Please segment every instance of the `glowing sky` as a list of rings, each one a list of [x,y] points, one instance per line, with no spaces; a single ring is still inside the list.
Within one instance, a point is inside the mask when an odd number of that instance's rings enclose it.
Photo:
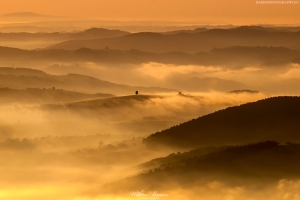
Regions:
[[[283,24],[300,23],[300,4],[288,5],[257,5],[255,0],[105,0],[19,0],[1,0],[0,14],[16,12],[34,12],[48,15],[67,16],[90,17],[102,19],[123,20],[161,20],[184,21],[202,21],[240,24],[259,23],[264,23]]]

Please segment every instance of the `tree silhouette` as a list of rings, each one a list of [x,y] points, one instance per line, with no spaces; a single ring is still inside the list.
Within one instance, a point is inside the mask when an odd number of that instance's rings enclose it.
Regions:
[[[138,95],[138,91],[136,91],[135,94]]]

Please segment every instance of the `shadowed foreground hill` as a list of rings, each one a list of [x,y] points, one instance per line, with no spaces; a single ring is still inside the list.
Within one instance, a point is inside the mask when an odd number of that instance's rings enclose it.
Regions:
[[[220,151],[225,149],[229,147],[227,146],[218,147],[210,146],[212,147],[207,147],[194,149],[187,152],[182,152],[184,153],[179,152],[175,153],[172,153],[165,157],[156,158],[149,161],[141,164],[137,166],[136,165],[137,169],[144,171],[155,168],[167,165],[169,165],[169,163],[182,162],[182,160],[190,159],[196,157],[203,156],[211,153],[214,152]]]
[[[192,120],[151,135],[144,140],[144,143],[151,148],[158,146],[181,148],[191,148],[203,146],[236,144],[253,142],[257,142],[263,140],[276,140],[280,142],[296,141],[300,143],[300,137],[299,133],[300,129],[298,125],[300,118],[300,97],[275,97],[258,101],[253,103],[249,103],[239,106],[232,107],[207,115]]]
[[[55,87],[61,89],[81,92],[88,93],[94,93],[133,94],[137,90],[142,93],[148,93],[171,92],[175,92],[174,90],[155,87],[127,86],[127,85],[117,84],[91,77],[77,74],[71,74],[58,76],[48,74],[42,71],[30,69],[18,68],[0,68],[0,87],[6,87],[15,89],[38,88],[50,88]]]
[[[279,143],[272,141],[268,141],[241,146],[233,146],[225,149],[200,156],[196,156],[181,160],[176,162],[164,164],[145,173],[125,179],[115,183],[105,185],[105,192],[110,191],[116,192],[129,191],[133,191],[141,188],[146,191],[149,190],[168,190],[180,187],[187,189],[202,185],[207,181],[224,181],[228,184],[233,186],[240,185],[247,186],[249,180],[251,180],[251,186],[255,183],[269,181],[277,181],[283,178],[300,178],[300,172],[299,170],[300,162],[298,158],[300,155],[300,144],[279,145]]]

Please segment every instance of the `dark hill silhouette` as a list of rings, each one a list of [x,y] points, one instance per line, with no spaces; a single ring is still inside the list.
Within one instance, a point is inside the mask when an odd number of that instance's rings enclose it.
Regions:
[[[274,97],[255,102],[229,108],[212,113],[159,132],[157,132],[144,139],[144,143],[150,148],[154,148],[155,146],[181,148],[191,148],[204,146],[237,144],[244,143],[255,142],[268,139],[275,140],[282,142],[292,141],[299,142],[300,140],[298,121],[300,120],[300,97]]]
[[[104,192],[122,192],[134,190],[137,188],[142,188],[146,191],[153,190],[165,190],[176,189],[178,186],[186,189],[190,189],[202,182],[217,181],[223,181],[232,186],[248,186],[249,179],[252,187],[258,183],[263,185],[267,183],[275,183],[279,180],[285,178],[299,178],[300,174],[299,170],[300,162],[298,158],[300,155],[300,144],[279,145],[279,143],[274,141],[266,141],[242,146],[234,146],[215,152],[210,153],[206,155],[192,157],[175,162],[165,164],[148,172],[135,176],[127,178],[117,182],[105,185]]]
[[[249,30],[264,31],[275,32],[279,32],[282,30],[278,29],[277,29],[273,27],[268,27],[258,26],[252,25],[254,26],[243,26],[237,27],[234,29],[243,30]]]
[[[147,32],[142,32],[140,33],[134,33],[129,35],[121,36],[123,37],[118,37],[114,40],[110,38],[108,39],[100,39],[102,40],[97,39],[87,40],[75,40],[63,42],[46,48],[47,49],[57,49],[74,50],[82,48],[101,49],[103,49],[103,47],[108,46],[114,49],[124,50],[135,49],[146,51],[157,52],[155,51],[151,51],[156,48],[157,48],[157,42],[162,42],[165,36],[161,34],[157,33]],[[141,43],[144,46],[148,46],[147,49],[143,48],[140,47]],[[101,46],[99,45],[105,45],[103,46],[99,47]],[[126,48],[121,48],[124,47]],[[152,50],[147,50],[150,49]]]
[[[88,93],[102,93],[125,94],[131,94],[137,90],[143,93],[169,92],[176,92],[175,90],[167,89],[156,87],[150,87],[132,86],[117,84],[91,77],[77,74],[72,74],[57,76],[59,75],[50,75],[38,70],[17,68],[17,69],[12,68],[12,69],[7,68],[1,69],[0,67],[0,87],[7,87],[15,89],[38,88],[50,88],[55,87],[59,89],[69,90],[74,91]]]
[[[34,69],[26,68],[18,68],[4,67],[0,67],[0,74],[3,75],[11,75],[22,76],[20,75],[27,76],[35,76],[44,77],[48,75],[48,74],[42,71]]]
[[[228,146],[220,147],[210,146],[212,147],[207,147],[194,149],[187,152],[182,152],[184,153],[179,152],[175,153],[172,153],[165,157],[156,158],[147,162],[141,164],[137,166],[136,166],[138,170],[142,170],[143,171],[159,167],[162,165],[166,165],[170,163],[180,162],[183,160],[190,159],[196,157],[203,156],[211,153],[214,152],[220,151],[224,149],[228,148]]]
[[[100,28],[90,28],[92,29],[88,29],[82,32],[72,34],[70,37],[72,39],[86,39],[103,38],[109,38],[122,36],[130,34],[129,32],[117,30],[111,30]]]
[[[19,57],[20,56],[30,55],[30,52],[32,51],[26,50],[25,50],[17,48],[4,47],[0,46],[0,51],[2,56],[3,54],[3,58],[11,56]]]
[[[29,88],[21,90],[6,88],[0,88],[0,104],[20,103],[35,104],[59,103],[68,102],[80,101],[93,99],[106,98],[114,96],[110,94],[100,94],[102,93],[94,94],[88,94],[70,91],[62,90],[61,89],[49,88],[40,89],[36,88]]]
[[[143,51],[160,53],[174,51],[179,51],[191,53],[195,53],[201,51],[207,51],[213,49],[214,47],[219,48],[223,48],[231,46],[263,46],[290,47],[300,42],[300,32],[275,31],[271,31],[267,28],[251,27],[237,27],[239,28],[225,29],[213,29],[206,31],[194,33],[182,33],[165,35],[157,33],[137,33],[111,39],[101,39],[81,41],[83,40],[67,41],[48,47],[48,49],[62,49],[73,50],[85,47],[93,49],[102,49],[105,45],[115,49],[123,50],[136,49]]]
[[[203,32],[208,30],[210,29],[204,28],[197,28],[193,30],[178,30],[172,31],[162,32],[162,34],[167,35],[171,34],[186,33],[192,33]]]
[[[255,47],[237,46],[225,48],[216,48],[208,52],[199,52],[195,54],[191,54],[180,52],[156,53],[145,52],[133,49],[123,51],[111,49],[104,49],[104,45],[101,50],[96,50],[87,48],[83,48],[73,51],[53,49],[54,50],[23,50],[14,48],[0,47],[0,54],[1,62],[18,62],[23,65],[26,62],[54,61],[59,62],[78,61],[102,63],[125,63],[138,64],[152,62],[181,65],[203,65],[208,66],[215,65],[219,65],[233,68],[257,65],[264,67],[265,66],[282,66],[287,63],[299,63],[300,54],[299,50],[293,50],[282,47],[265,47],[259,46]]]
[[[237,90],[229,91],[228,93],[238,94],[242,93],[246,93],[255,94],[260,92],[258,91],[246,89],[241,89],[243,90]]]

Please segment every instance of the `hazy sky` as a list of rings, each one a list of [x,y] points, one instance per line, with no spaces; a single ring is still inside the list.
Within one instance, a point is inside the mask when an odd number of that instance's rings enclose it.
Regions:
[[[288,5],[257,5],[255,0],[168,0],[83,0],[1,0],[0,14],[15,12],[35,12],[50,15],[69,16],[92,17],[102,19],[125,20],[161,20],[184,21],[194,21],[232,23],[236,24],[263,23],[271,23],[275,24],[284,23],[300,23],[300,4]]]

